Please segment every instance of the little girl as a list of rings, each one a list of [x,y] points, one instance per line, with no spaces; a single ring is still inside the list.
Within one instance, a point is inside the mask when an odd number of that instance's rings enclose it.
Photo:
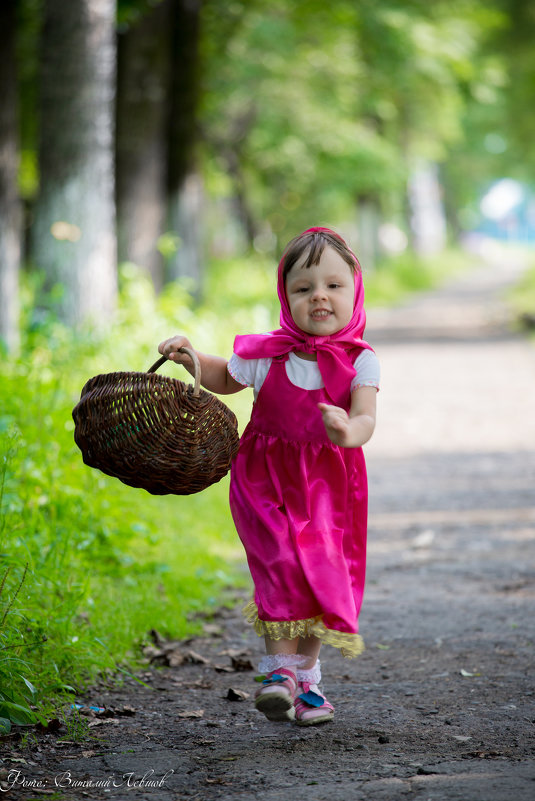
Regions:
[[[377,357],[362,337],[365,325],[361,269],[358,260],[340,236],[326,228],[310,228],[289,243],[277,269],[281,328],[265,335],[237,336],[231,361],[200,353],[201,381],[206,390],[227,395],[249,386],[254,388],[254,407],[231,470],[230,504],[234,522],[245,549],[255,589],[254,599],[245,610],[257,633],[265,638],[266,653],[258,668],[266,674],[254,703],[270,720],[295,720],[302,725],[312,725],[333,719],[334,709],[318,687],[321,677],[319,654],[322,642],[339,648],[344,656],[355,656],[363,650],[357,624],[364,590],[367,517],[367,478],[361,446],[370,439],[374,429],[379,372]],[[176,336],[159,344],[160,353],[192,370],[191,359],[178,349],[192,346],[185,337]]]

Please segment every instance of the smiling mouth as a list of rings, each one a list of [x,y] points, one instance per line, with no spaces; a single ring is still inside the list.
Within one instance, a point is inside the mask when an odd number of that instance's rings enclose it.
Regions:
[[[323,309],[312,311],[310,316],[314,319],[316,319],[320,320],[328,318],[332,313],[331,311]]]

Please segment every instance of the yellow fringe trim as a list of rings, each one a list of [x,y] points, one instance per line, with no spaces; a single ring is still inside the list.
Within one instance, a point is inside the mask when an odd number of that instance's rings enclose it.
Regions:
[[[326,628],[322,621],[321,616],[297,621],[265,621],[259,619],[257,607],[255,601],[250,601],[242,611],[248,622],[252,624],[256,633],[260,636],[266,635],[275,640],[282,639],[292,639],[299,637],[315,636],[324,643],[340,649],[342,656],[350,658],[358,656],[364,649],[364,644],[361,636]]]

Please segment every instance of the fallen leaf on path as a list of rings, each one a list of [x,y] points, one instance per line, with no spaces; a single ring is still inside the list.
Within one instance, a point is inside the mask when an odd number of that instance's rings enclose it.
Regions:
[[[242,649],[227,648],[218,652],[219,655],[224,656],[235,657],[235,658],[251,656],[251,651]]]
[[[235,689],[231,687],[228,691],[226,698],[230,701],[235,701],[237,702],[246,700],[250,698],[250,694],[239,689]]]
[[[179,713],[178,712],[178,717],[181,718],[202,718],[204,714],[204,710],[200,709],[202,710],[196,710],[186,711]]]
[[[488,751],[478,751],[472,752],[471,756],[482,759],[494,759],[503,757],[503,752],[496,750],[490,750]]]
[[[192,649],[182,650],[176,642],[169,642],[163,644],[159,647],[148,645],[143,650],[143,654],[148,658],[150,663],[152,664],[170,667],[179,667],[185,663],[200,664],[209,664],[209,660],[204,657]]]
[[[174,682],[174,683],[181,686],[186,689],[212,689],[213,685],[211,681],[200,679],[193,681],[186,682],[188,681]]]
[[[233,669],[237,672],[242,672],[255,670],[253,666],[250,659],[241,657],[231,657],[231,664]]]
[[[481,673],[475,672],[470,672],[463,669],[460,670],[460,675],[464,677],[477,677],[481,676]]]
[[[219,664],[213,666],[217,672],[242,672],[255,670],[249,657],[250,652],[241,650],[231,649],[226,649],[218,653],[222,656],[229,656],[231,660],[231,665],[227,666]]]
[[[101,718],[109,718],[125,716],[132,716],[136,714],[136,709],[129,705],[125,705],[118,707],[107,707],[101,712],[96,713],[96,717]]]
[[[46,724],[38,723],[36,728],[40,731],[49,733],[58,731],[61,729],[62,725],[58,717],[53,719],[49,720]]]
[[[184,661],[189,663],[198,664],[205,664],[205,665],[209,664],[209,660],[193,650],[188,650],[183,653]]]
[[[222,636],[222,631],[221,626],[211,623],[205,623],[202,627],[204,633],[208,635],[213,637],[217,637]]]
[[[413,538],[409,546],[414,549],[421,549],[428,548],[433,542],[435,538],[435,531],[429,529],[422,532]]]

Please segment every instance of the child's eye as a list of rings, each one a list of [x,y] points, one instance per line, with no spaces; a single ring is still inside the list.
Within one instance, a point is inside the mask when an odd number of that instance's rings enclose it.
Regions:
[[[340,286],[340,284],[336,283],[331,283],[329,286],[329,288],[333,289],[341,287]]]

